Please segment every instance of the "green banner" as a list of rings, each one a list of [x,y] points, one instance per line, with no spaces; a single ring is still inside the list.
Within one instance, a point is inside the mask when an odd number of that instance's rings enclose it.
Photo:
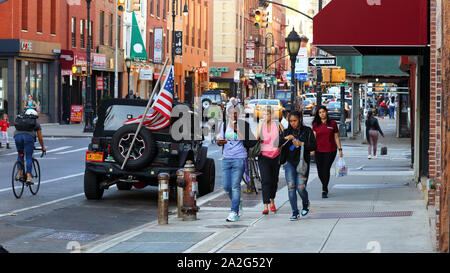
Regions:
[[[132,28],[131,41],[130,58],[136,60],[146,60],[149,58],[148,57],[144,43],[141,35],[135,14],[133,11],[132,16]]]

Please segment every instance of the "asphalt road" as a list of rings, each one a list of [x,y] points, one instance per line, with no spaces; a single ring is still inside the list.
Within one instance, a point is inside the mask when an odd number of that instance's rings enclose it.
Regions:
[[[11,252],[32,253],[69,253],[72,242],[77,242],[82,245],[147,223],[156,220],[158,216],[157,197],[157,187],[147,187],[143,189],[133,189],[129,191],[120,191],[114,186],[104,192],[103,199],[98,201],[86,200],[83,187],[84,163],[84,154],[91,139],[63,138],[48,138],[44,140],[48,151],[44,158],[39,157],[39,151],[35,152],[35,157],[39,160],[41,168],[41,186],[37,195],[32,195],[29,189],[25,188],[23,195],[19,200],[14,197],[11,187],[11,174],[13,165],[17,158],[14,142],[11,150],[1,149],[0,154],[0,199],[0,243]],[[216,178],[215,191],[222,189],[222,175],[221,168],[222,148],[210,143],[208,136],[204,143],[208,148],[208,157],[214,158],[216,166]],[[170,201],[170,209],[176,209],[176,201]],[[256,127],[256,122],[251,122],[252,128]],[[307,116],[306,123],[310,122]]]

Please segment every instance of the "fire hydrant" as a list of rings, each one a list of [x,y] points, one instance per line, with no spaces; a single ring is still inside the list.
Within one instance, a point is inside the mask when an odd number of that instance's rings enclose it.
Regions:
[[[198,184],[196,180],[196,171],[193,162],[189,160],[186,163],[184,169],[184,176],[185,184],[183,198],[183,206],[181,210],[183,214],[183,221],[192,221],[197,220],[196,214],[199,209],[196,205],[196,198],[198,191]]]

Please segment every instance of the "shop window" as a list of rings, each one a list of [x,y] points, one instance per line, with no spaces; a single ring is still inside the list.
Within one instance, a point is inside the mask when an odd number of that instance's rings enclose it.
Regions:
[[[7,87],[8,79],[7,74],[8,76],[8,61],[6,60],[0,60],[0,113],[8,112],[7,111],[7,92],[8,88]]]
[[[48,63],[43,63],[26,61],[24,62],[25,70],[23,81],[24,85],[24,89],[23,106],[26,101],[29,94],[33,96],[34,101],[38,104],[38,111],[43,114],[49,114],[49,92]]]

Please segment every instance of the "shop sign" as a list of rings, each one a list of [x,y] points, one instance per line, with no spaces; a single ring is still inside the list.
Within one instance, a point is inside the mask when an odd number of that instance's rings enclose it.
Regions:
[[[82,122],[83,105],[73,105],[71,106],[71,110],[70,121],[73,122]]]
[[[175,31],[175,55],[182,55],[182,37],[183,39],[182,31]]]
[[[255,42],[253,41],[246,41],[245,47],[246,59],[246,63],[249,64],[254,64],[255,62]]]
[[[234,81],[235,83],[239,83],[240,81],[240,71],[236,70],[235,72],[234,70]]]
[[[154,33],[154,63],[162,63],[163,42],[163,29],[161,28],[155,28]]]
[[[211,77],[222,77],[222,72],[229,72],[229,71],[228,67],[211,67],[209,68],[210,76]]]
[[[32,42],[21,42],[21,46],[20,50],[23,52],[32,52]]]
[[[139,73],[139,79],[142,80],[151,80],[149,81],[153,80],[153,70],[149,69],[141,69]]]
[[[92,68],[98,70],[106,70],[107,66],[106,65],[106,55],[103,54],[91,53],[92,54],[91,56]]]
[[[97,84],[96,83],[97,87],[96,89],[99,90],[103,90],[103,76],[97,76],[97,82],[96,80]]]

